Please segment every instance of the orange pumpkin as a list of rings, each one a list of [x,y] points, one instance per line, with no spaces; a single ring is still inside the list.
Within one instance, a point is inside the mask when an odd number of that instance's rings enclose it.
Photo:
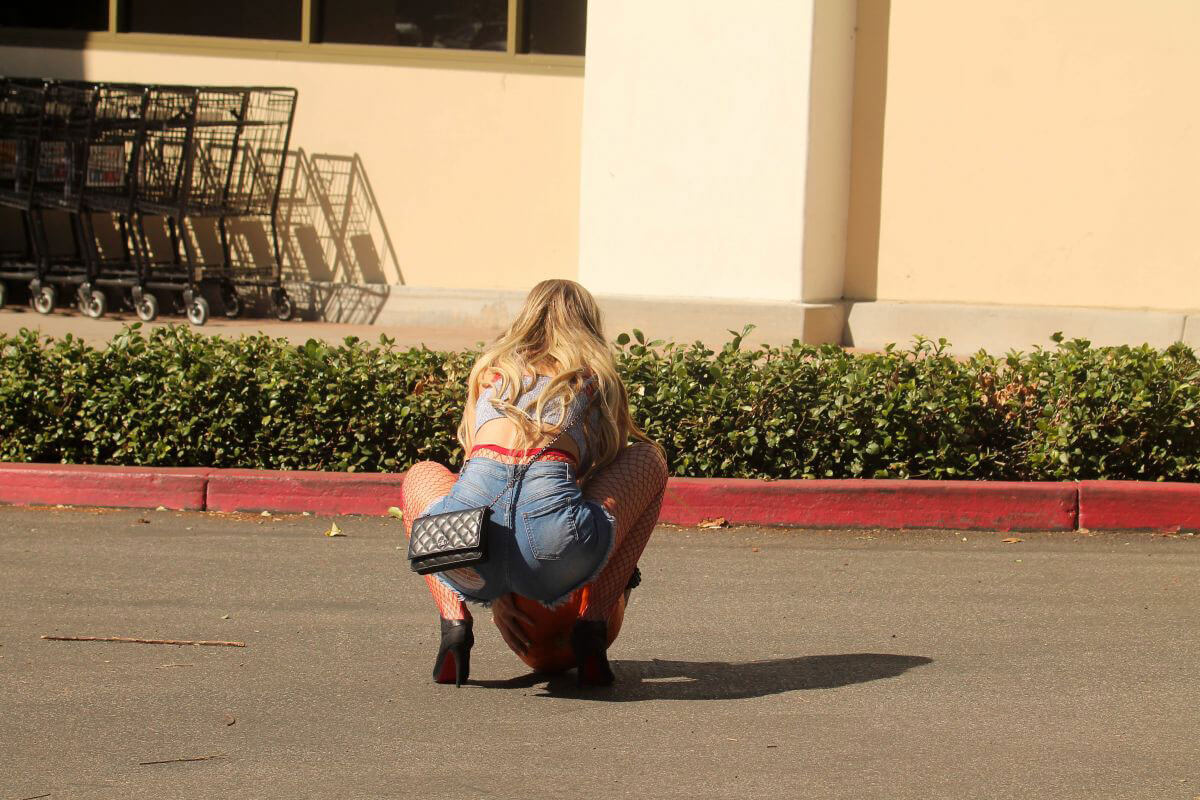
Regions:
[[[573,667],[574,661],[569,639],[573,625],[579,618],[579,614],[587,587],[573,593],[569,600],[556,608],[549,609],[534,601],[519,595],[515,595],[515,606],[535,621],[535,628],[529,632],[531,643],[526,654],[516,654],[531,668],[540,672],[561,672]],[[626,597],[621,595],[608,619],[608,643],[610,646],[619,633],[623,620]]]

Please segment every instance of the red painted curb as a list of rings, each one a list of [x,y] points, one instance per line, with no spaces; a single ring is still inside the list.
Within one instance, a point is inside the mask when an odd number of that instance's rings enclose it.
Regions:
[[[790,480],[767,482],[754,480],[676,478],[669,480],[660,521],[692,526],[707,518],[724,517],[729,523],[824,528],[858,527],[1014,530],[1072,530],[1076,528],[1077,497],[1075,484],[1055,483],[877,480]]]
[[[660,521],[692,526],[706,519],[724,517],[729,523],[817,528],[853,527],[1012,530],[1143,530],[1200,529],[1200,484],[1099,481],[1072,483],[871,480],[765,481],[733,479],[672,478],[668,484]],[[55,504],[226,511],[273,511],[384,515],[389,506],[401,506],[404,474],[302,472],[0,463],[0,504]]]
[[[1080,527],[1089,530],[1200,530],[1200,484],[1135,482],[1129,481],[1084,481],[1079,484],[1080,500]]]
[[[164,507],[183,510],[204,510],[208,469],[122,467],[78,465],[17,464],[0,463],[0,503],[31,505],[56,504],[143,508]]]
[[[209,474],[207,489],[207,509],[213,511],[254,511],[269,510],[285,512],[309,511],[318,513],[386,515],[388,506],[402,506],[401,487],[404,474],[267,471],[231,469],[213,471]]]

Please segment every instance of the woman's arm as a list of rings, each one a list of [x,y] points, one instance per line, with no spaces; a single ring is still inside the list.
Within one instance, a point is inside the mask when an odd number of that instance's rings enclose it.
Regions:
[[[494,623],[499,630],[503,639],[510,649],[521,655],[527,653],[531,643],[530,638],[531,632],[536,630],[537,626],[533,619],[517,608],[512,593],[502,595],[494,601],[491,607]]]
[[[469,451],[474,442],[475,426],[475,410],[471,403],[466,403],[463,411],[462,426],[466,447],[466,451],[464,454],[464,459],[469,457]]]

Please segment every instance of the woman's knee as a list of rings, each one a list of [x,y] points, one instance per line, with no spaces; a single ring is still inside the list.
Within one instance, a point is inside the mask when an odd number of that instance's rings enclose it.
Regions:
[[[431,461],[421,461],[413,464],[406,472],[404,478],[404,485],[420,486],[437,477],[439,473],[447,470],[444,466]]]
[[[646,442],[638,442],[631,446],[630,450],[636,452],[636,458],[641,478],[651,485],[665,487],[668,476],[668,466],[662,450],[656,445]]]
[[[427,496],[434,492],[444,483],[453,476],[451,472],[443,465],[430,461],[421,461],[412,465],[405,474],[401,488],[402,501],[407,510],[413,511],[412,504],[433,499]]]

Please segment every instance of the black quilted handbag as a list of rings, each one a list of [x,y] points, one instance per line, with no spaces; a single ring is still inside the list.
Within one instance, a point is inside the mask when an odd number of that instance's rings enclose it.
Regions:
[[[476,564],[486,560],[486,522],[489,506],[420,517],[414,521],[408,549],[408,556],[412,570],[421,575]]]
[[[475,565],[487,560],[486,524],[490,507],[521,481],[531,465],[564,434],[574,418],[572,414],[556,436],[510,476],[506,486],[487,506],[478,507],[418,517],[413,523],[407,553],[411,569],[419,574],[426,574]]]

